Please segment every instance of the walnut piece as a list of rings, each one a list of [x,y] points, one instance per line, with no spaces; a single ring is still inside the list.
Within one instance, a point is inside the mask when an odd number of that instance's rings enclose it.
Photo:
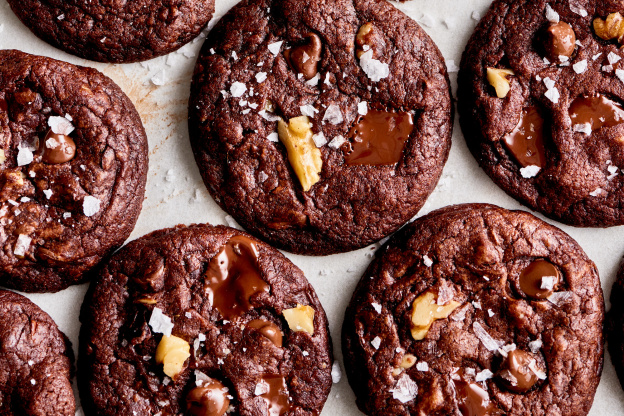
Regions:
[[[169,377],[173,378],[182,371],[184,367],[184,363],[190,356],[190,346],[184,339],[171,335],[173,336],[163,336],[157,348],[155,359],[158,364],[163,364],[163,372]]]
[[[402,358],[402,360],[400,366],[401,368],[405,369],[413,367],[416,363],[417,359],[414,355],[410,354],[405,354]]]
[[[314,335],[314,316],[315,312],[312,307],[298,304],[296,308],[286,309],[282,312],[291,330],[298,332],[305,332],[311,335]]]
[[[594,19],[593,24],[594,30],[597,36],[605,40],[617,39],[620,44],[624,44],[624,18],[619,12],[608,14],[605,20],[598,18]]]
[[[286,146],[289,161],[303,188],[306,192],[316,183],[320,180],[320,174],[322,166],[321,152],[316,146],[312,138],[313,134],[309,120],[307,116],[302,116],[293,118],[287,123],[282,120],[278,120],[278,133],[280,141]]]
[[[455,301],[450,301],[445,305],[437,305],[437,296],[431,292],[426,292],[415,299],[412,305],[412,325],[411,332],[414,339],[418,341],[424,339],[434,321],[440,319],[445,319],[461,304]]]
[[[505,98],[510,90],[510,83],[506,76],[514,75],[514,73],[511,69],[507,69],[487,68],[487,79],[490,84],[495,88],[497,97],[500,98]]]

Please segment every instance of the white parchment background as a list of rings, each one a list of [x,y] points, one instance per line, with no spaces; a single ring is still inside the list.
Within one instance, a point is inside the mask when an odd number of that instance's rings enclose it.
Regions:
[[[131,98],[140,114],[148,134],[150,161],[146,197],[140,218],[130,238],[135,239],[151,231],[181,223],[208,222],[215,224],[227,224],[226,215],[209,196],[202,182],[189,145],[186,108],[192,71],[202,40],[198,39],[177,52],[143,63],[124,65],[101,64],[77,58],[55,49],[37,38],[15,17],[5,1],[0,0],[0,49],[16,48],[26,52],[48,56],[80,65],[94,67],[112,78]],[[336,359],[342,364],[340,332],[344,311],[357,281],[369,263],[376,245],[355,252],[318,258],[285,254],[302,269],[318,293],[329,319]],[[420,214],[451,204],[474,202],[489,202],[511,209],[523,208],[496,186],[480,169],[465,145],[456,117],[451,153],[439,183]],[[491,0],[413,0],[407,4],[394,4],[420,23],[440,48],[445,58],[459,64],[462,51],[480,16],[484,14]],[[611,288],[624,247],[623,227],[604,229],[581,229],[556,224],[579,242],[598,267],[608,308]],[[71,340],[77,351],[79,325],[78,314],[87,285],[79,285],[55,294],[36,294],[27,296],[49,313]],[[624,394],[616,378],[610,359],[607,353],[602,378],[590,416],[624,415]],[[339,383],[334,385],[322,416],[337,415],[353,416],[360,415],[345,376]],[[238,0],[217,0],[214,23]],[[454,94],[456,90],[456,71],[450,72]],[[449,70],[453,71],[453,65],[448,62]]]

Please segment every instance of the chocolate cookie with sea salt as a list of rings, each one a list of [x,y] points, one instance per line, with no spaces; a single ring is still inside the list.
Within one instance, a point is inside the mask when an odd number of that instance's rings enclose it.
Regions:
[[[536,416],[557,415],[582,416],[589,412],[600,378],[603,360],[602,328],[604,312],[603,296],[596,268],[576,242],[560,230],[525,212],[507,210],[491,205],[472,204],[452,206],[433,212],[402,229],[379,252],[359,283],[347,309],[343,326],[343,349],[349,381],[356,395],[358,407],[368,415],[485,415]]]
[[[621,2],[593,0],[582,3],[570,1],[517,0],[496,0],[471,37],[463,56],[459,75],[458,106],[462,129],[470,150],[488,175],[506,192],[524,204],[552,218],[571,225],[603,227],[624,224],[624,140],[624,67],[621,32],[624,27]]]
[[[275,249],[247,235],[230,228],[194,225],[156,231],[130,243],[116,253],[102,269],[97,280],[91,286],[82,306],[79,367],[81,401],[87,415],[169,415],[222,416],[226,414],[256,416],[312,416],[320,414],[331,387],[332,354],[326,316],[313,289],[300,270]]]
[[[56,291],[85,280],[100,260],[121,245],[133,229],[141,208],[147,172],[147,140],[140,118],[131,101],[114,82],[96,70],[75,66],[64,62],[11,50],[0,51],[0,247],[0,285],[24,291]]]
[[[300,0],[242,1],[226,15],[209,34],[196,65],[189,106],[189,126],[192,147],[205,184],[216,201],[250,232],[278,247],[298,253],[325,254],[352,250],[374,242],[395,231],[418,212],[437,182],[450,147],[452,108],[444,59],[432,41],[417,24],[385,1],[369,0],[334,0],[322,2],[308,2]]]

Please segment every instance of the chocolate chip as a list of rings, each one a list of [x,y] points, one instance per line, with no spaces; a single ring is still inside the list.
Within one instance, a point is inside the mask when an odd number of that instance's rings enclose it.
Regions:
[[[567,23],[561,21],[557,23],[551,23],[546,30],[545,43],[544,45],[546,53],[546,57],[552,62],[558,63],[561,62],[560,56],[569,58],[574,53],[576,38],[575,33],[571,26]]]
[[[543,168],[546,161],[543,133],[543,127],[544,121],[536,107],[528,107],[522,113],[521,118],[518,124],[513,131],[504,136],[504,141],[508,149],[517,161],[522,167],[531,166],[536,166]]]
[[[255,319],[247,324],[248,327],[256,330],[265,337],[278,347],[282,348],[282,333],[278,326],[271,322],[263,319]]]
[[[521,272],[519,279],[520,287],[525,294],[531,298],[541,300],[547,298],[552,295],[556,286],[560,280],[560,273],[557,267],[548,261],[539,259],[532,262]]]
[[[284,55],[290,65],[297,73],[301,73],[307,81],[311,79],[318,73],[318,64],[322,50],[322,43],[320,37],[313,33],[306,34],[306,43],[302,45],[285,50]]]
[[[188,394],[186,398],[187,406],[187,411],[190,415],[197,416],[222,416],[228,408],[230,402],[227,396],[227,391],[224,385],[220,382],[211,378],[210,381],[205,382],[199,387],[192,389]]]
[[[59,164],[68,162],[74,158],[76,151],[76,145],[72,138],[66,135],[53,133],[51,129],[47,134],[41,145],[43,150],[42,159],[45,163],[52,164]]]
[[[573,125],[580,125],[589,124],[592,131],[597,130],[603,127],[612,127],[624,122],[624,110],[620,104],[600,94],[593,96],[576,98],[569,107],[569,114]]]
[[[530,353],[517,349],[509,352],[507,358],[503,361],[499,374],[499,379],[506,389],[516,393],[523,393],[528,391],[538,382],[538,378],[535,372],[531,369],[531,365],[536,365],[536,358]]]

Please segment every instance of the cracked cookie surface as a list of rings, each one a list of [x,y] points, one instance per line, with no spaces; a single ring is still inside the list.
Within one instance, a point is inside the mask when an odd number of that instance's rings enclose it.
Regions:
[[[313,289],[300,270],[273,248],[241,232],[223,226],[191,225],[156,231],[130,243],[114,255],[91,286],[81,312],[80,356],[79,373],[82,403],[87,414],[100,415],[141,414],[177,415],[181,414],[222,416],[226,412],[238,415],[320,415],[331,386],[332,353],[326,316]]]
[[[147,172],[147,139],[139,116],[130,100],[117,85],[98,71],[16,51],[0,51],[0,230],[0,285],[25,291],[56,291],[88,279],[90,270],[105,256],[121,245],[133,229],[141,209]]]
[[[603,352],[602,328],[604,309],[602,292],[596,268],[575,241],[560,230],[527,213],[481,204],[469,204],[443,208],[417,220],[400,231],[383,247],[358,284],[346,313],[343,328],[343,349],[349,381],[356,394],[358,407],[367,415],[585,415],[589,412],[602,370]]]
[[[495,0],[473,34],[463,55],[458,80],[458,108],[461,126],[469,148],[485,172],[506,192],[525,205],[551,218],[570,225],[600,227],[624,224],[624,158],[624,111],[624,75],[621,46],[616,39],[604,40],[596,30],[596,20],[603,21],[611,14],[622,10],[622,3],[617,1],[588,1],[582,3],[564,0],[556,1],[532,0]],[[492,81],[509,92],[503,94],[488,81],[491,70],[505,70],[507,81]]]
[[[395,231],[418,212],[437,182],[449,152],[452,127],[452,107],[444,59],[434,43],[416,23],[386,2],[370,0],[336,0],[310,3],[299,0],[242,1],[226,15],[209,34],[195,68],[189,105],[189,130],[194,154],[206,186],[219,205],[233,216],[245,229],[276,246],[293,252],[319,255],[353,250],[374,242]],[[303,130],[285,139],[288,121],[295,122]]]
[[[126,63],[147,60],[173,51],[181,47],[198,35],[210,20],[214,12],[214,0],[167,0],[163,1],[145,0],[91,0],[87,1],[75,0],[8,0],[12,10],[33,33],[46,42],[71,54],[101,62]]]

